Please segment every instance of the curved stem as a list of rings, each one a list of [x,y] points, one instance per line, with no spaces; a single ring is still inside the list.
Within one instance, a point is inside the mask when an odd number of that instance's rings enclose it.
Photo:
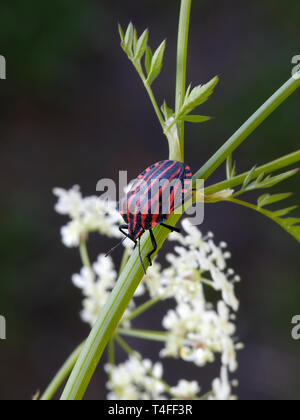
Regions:
[[[40,400],[44,401],[51,400],[51,399],[55,394],[58,390],[73,368],[76,362],[83,347],[82,343],[71,355],[67,360],[59,371],[54,378],[44,393],[41,397]]]
[[[189,29],[191,8],[192,0],[182,0],[181,3],[180,17],[179,22],[178,39],[177,62],[176,92],[176,114],[183,104],[185,95],[186,87],[186,79],[187,59],[188,47]],[[181,161],[184,162],[184,121],[179,121],[177,124],[180,144],[181,154]]]

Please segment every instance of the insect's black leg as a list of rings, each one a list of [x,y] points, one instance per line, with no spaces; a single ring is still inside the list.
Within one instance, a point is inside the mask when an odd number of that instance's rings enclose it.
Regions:
[[[152,266],[152,262],[151,257],[156,251],[157,249],[157,245],[155,237],[152,230],[151,229],[149,230],[152,243],[153,247],[153,250],[147,255],[148,261],[149,259],[150,266]]]
[[[130,239],[131,239],[127,233],[125,232],[124,231],[124,230],[128,230],[128,225],[123,225],[119,226],[119,231],[125,236]]]
[[[146,270],[144,265],[142,256],[141,251],[140,239],[138,240],[139,248],[139,255],[141,264],[145,275],[146,275]]]
[[[168,224],[161,223],[161,227],[162,226],[168,229],[172,232],[175,232],[180,233],[181,231],[181,229],[167,225]]]
[[[128,225],[123,225],[119,227],[120,232],[127,238],[130,239],[133,243],[134,241],[135,246],[134,249],[135,249],[137,245],[137,241],[133,240],[128,234],[124,232],[124,230],[128,230]]]
[[[120,232],[125,236],[121,241],[121,242],[111,249],[106,255],[107,258],[116,248],[117,248],[124,242],[126,238],[128,238],[135,243],[135,247],[137,244],[137,242],[132,239],[125,231],[124,233],[124,229],[128,230],[128,225],[123,225],[119,227]]]

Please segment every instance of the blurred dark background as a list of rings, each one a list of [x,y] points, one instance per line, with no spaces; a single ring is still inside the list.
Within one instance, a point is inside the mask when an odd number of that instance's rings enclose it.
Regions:
[[[173,103],[179,0],[133,0],[126,2],[119,0],[53,0],[49,2],[0,0],[0,53],[7,59],[7,81],[1,81],[0,123],[1,209],[0,315],[6,315],[8,340],[0,342],[0,399],[29,399],[39,389],[43,390],[62,363],[90,329],[80,321],[81,295],[71,284],[71,275],[82,267],[76,250],[64,248],[60,240],[59,228],[66,220],[54,212],[53,186],[69,187],[80,184],[85,195],[94,195],[97,180],[102,177],[118,179],[118,171],[128,169],[131,178],[150,163],[167,157],[167,146],[143,87],[131,65],[119,47],[117,23],[127,24],[131,19],[140,31],[147,27],[151,30],[150,44],[155,47],[166,37],[168,41],[164,70],[153,88],[158,98]],[[202,107],[202,113],[216,116],[212,122],[186,129],[186,160],[195,171],[291,74],[291,58],[299,53],[300,1],[264,0],[255,2],[196,0],[192,12],[188,79],[195,84],[205,82],[218,73],[222,80],[211,100]],[[214,230],[217,239],[227,241],[233,254],[232,265],[244,280],[237,289],[241,304],[237,333],[246,346],[239,356],[239,398],[244,399],[299,399],[300,378],[299,343],[291,340],[291,318],[300,312],[299,249],[295,240],[263,217],[242,208],[220,205],[207,208],[203,231]],[[296,93],[246,141],[236,154],[239,171],[245,170],[299,149],[299,114],[300,92]],[[167,362],[167,379],[174,384],[180,378],[195,375],[194,367],[176,362]],[[99,368],[87,393],[87,398],[105,398],[105,376]],[[113,242],[97,237],[92,240],[92,257],[109,249]],[[199,370],[199,381],[208,391],[210,380],[218,373],[215,367]],[[137,322],[136,327],[159,328],[159,312],[155,320],[152,312]],[[281,191],[294,191],[298,194],[293,200],[299,202],[299,178],[294,178],[280,187]],[[148,343],[130,341],[146,356],[151,356]],[[222,179],[221,171],[215,179]]]

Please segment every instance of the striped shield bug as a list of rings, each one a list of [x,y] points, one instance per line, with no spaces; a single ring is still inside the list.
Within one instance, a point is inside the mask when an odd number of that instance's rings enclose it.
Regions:
[[[151,257],[157,249],[157,243],[152,229],[157,225],[160,225],[171,231],[179,232],[180,230],[165,223],[173,211],[184,204],[185,197],[188,192],[191,185],[192,175],[190,167],[183,164],[177,161],[165,160],[156,163],[150,166],[138,176],[126,196],[122,199],[118,205],[118,209],[126,224],[123,225],[119,228],[124,237],[121,243],[127,238],[133,241],[135,246],[139,245],[139,251],[140,259],[145,275],[146,271],[141,254],[140,239],[145,231],[149,231],[153,249],[147,256],[150,265],[152,265]],[[108,255],[117,247],[115,247],[106,255]]]

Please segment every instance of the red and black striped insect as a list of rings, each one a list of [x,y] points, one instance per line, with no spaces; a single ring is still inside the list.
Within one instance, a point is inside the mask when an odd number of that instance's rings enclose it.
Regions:
[[[140,243],[140,239],[143,233],[148,230],[150,233],[153,249],[147,256],[151,266],[152,264],[151,257],[157,249],[156,239],[152,230],[156,225],[160,225],[170,230],[179,232],[180,230],[164,223],[175,209],[183,204],[191,184],[192,175],[190,167],[176,161],[166,160],[154,164],[149,167],[139,175],[130,190],[117,206],[126,224],[119,227],[121,232],[125,237],[121,243],[127,238],[133,241],[135,245],[139,244],[139,251],[141,263],[144,271],[146,273],[141,254]],[[107,254],[108,256],[116,247]]]

